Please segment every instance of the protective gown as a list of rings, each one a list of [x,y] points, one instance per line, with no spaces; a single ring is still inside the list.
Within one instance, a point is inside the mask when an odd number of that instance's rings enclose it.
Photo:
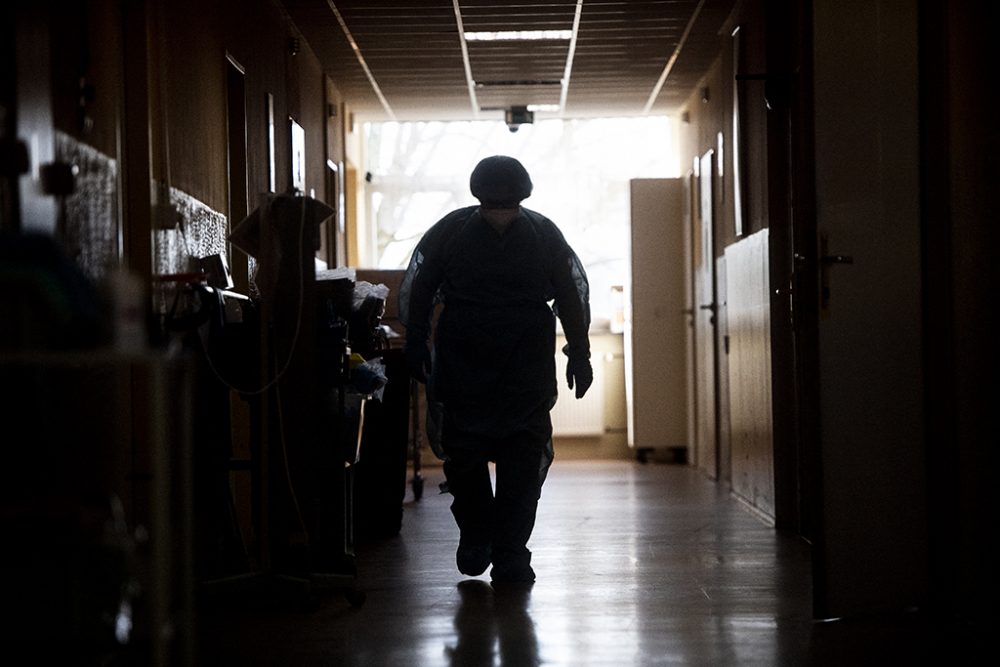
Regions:
[[[533,529],[541,488],[553,456],[550,411],[558,391],[555,370],[555,316],[559,317],[568,343],[562,350],[572,359],[589,360],[589,286],[583,266],[558,229],[545,215],[523,208],[501,235],[481,215],[477,206],[455,210],[433,226],[418,243],[400,289],[400,317],[407,329],[407,345],[426,345],[436,304],[443,305],[436,324],[432,370],[428,383],[428,434],[436,453],[444,460],[444,470],[453,500],[451,508],[460,529],[459,570],[476,575],[482,568],[462,569],[462,549],[491,554],[493,580],[534,581],[527,542]],[[496,491],[494,496],[487,462],[496,462]]]
[[[407,330],[408,345],[428,340],[435,303],[444,304],[435,329],[434,361],[428,388],[434,402],[440,404],[461,431],[495,436],[521,429],[532,415],[551,408],[557,393],[555,370],[555,317],[558,313],[567,342],[563,351],[570,357],[589,357],[589,286],[582,264],[555,224],[543,215],[522,207],[519,215],[501,235],[481,217],[477,205],[453,211],[433,226],[424,236],[414,251],[400,290],[400,317]]]

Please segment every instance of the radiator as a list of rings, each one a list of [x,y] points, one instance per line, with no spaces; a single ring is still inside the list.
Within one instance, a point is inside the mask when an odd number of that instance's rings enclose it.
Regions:
[[[557,376],[559,384],[559,392],[556,404],[551,412],[554,436],[599,436],[605,433],[605,360],[600,357],[592,359],[594,374],[594,382],[584,397],[580,399],[575,398],[575,390],[568,389],[565,378],[566,358],[560,351],[557,355]]]

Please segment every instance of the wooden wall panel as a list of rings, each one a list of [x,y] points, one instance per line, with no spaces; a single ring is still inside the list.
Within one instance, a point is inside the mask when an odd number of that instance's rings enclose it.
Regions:
[[[718,442],[717,462],[718,480],[731,484],[732,465],[731,467],[732,453],[729,371],[729,360],[730,340],[728,322],[728,305],[726,259],[724,255],[715,261],[717,281],[716,290],[716,325],[717,329],[716,346],[717,379],[718,387],[718,413],[717,420]]]
[[[154,160],[155,177],[183,191],[217,212],[228,209],[225,56],[225,45],[219,26],[221,20],[219,7],[193,0],[184,0],[157,6],[154,10],[151,50],[155,55],[151,70],[152,84],[159,96],[159,104],[154,106],[153,144],[160,147]]]
[[[732,492],[766,517],[774,519],[773,436],[771,396],[770,299],[768,273],[768,230],[764,229],[726,248],[727,302],[728,328],[730,339],[729,370],[729,391],[732,449]]]

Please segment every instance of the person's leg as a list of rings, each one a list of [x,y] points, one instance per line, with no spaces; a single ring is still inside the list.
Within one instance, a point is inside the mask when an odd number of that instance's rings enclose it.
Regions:
[[[542,426],[516,433],[496,447],[496,466],[497,484],[494,508],[493,555],[493,569],[491,576],[494,581],[508,581],[527,582],[534,581],[535,576],[530,564],[532,552],[526,547],[535,523],[537,505],[551,459],[551,427],[547,411],[539,418]]]
[[[460,542],[456,557],[458,568],[463,574],[475,576],[485,571],[491,560],[492,527],[494,512],[494,501],[489,469],[488,445],[475,437],[446,429],[444,441],[447,458],[443,465],[449,491],[453,497],[451,509],[460,531]]]

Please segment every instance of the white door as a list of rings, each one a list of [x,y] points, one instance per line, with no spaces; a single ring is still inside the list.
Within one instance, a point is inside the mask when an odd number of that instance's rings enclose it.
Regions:
[[[656,449],[685,450],[688,444],[687,385],[687,329],[685,281],[684,184],[681,179],[634,179],[630,182],[631,230],[631,282],[629,312],[625,330],[627,420],[629,445],[639,450]]]

